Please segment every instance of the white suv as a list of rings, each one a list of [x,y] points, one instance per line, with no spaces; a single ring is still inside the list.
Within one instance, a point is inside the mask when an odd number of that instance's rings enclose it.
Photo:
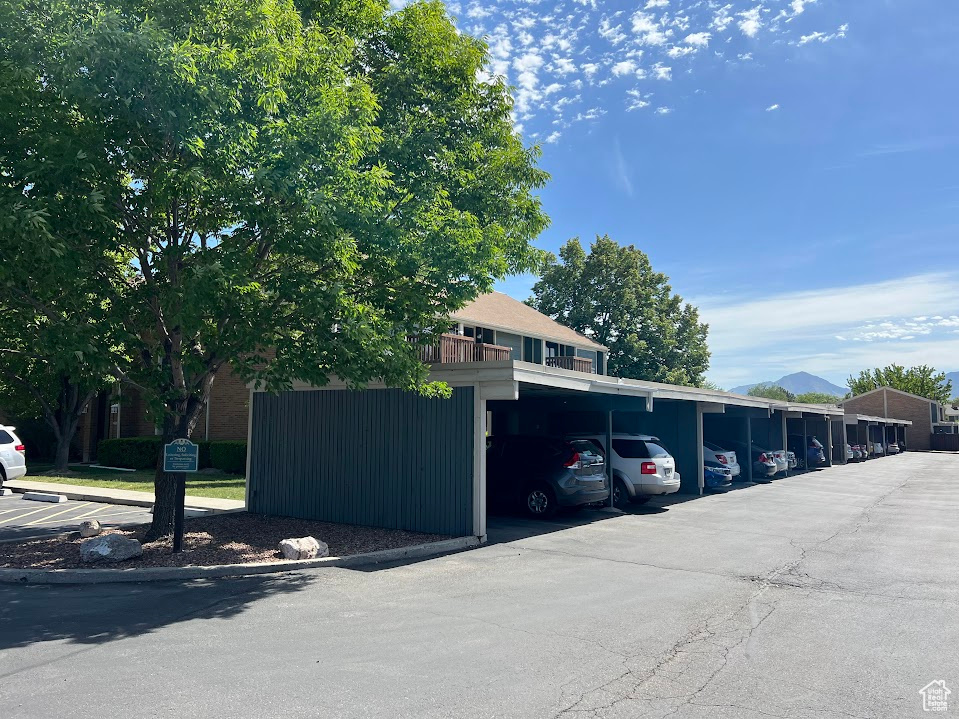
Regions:
[[[663,446],[659,439],[653,436],[627,433],[612,433],[612,455],[605,450],[606,435],[576,435],[580,439],[586,439],[594,443],[611,462],[614,480],[613,489],[613,504],[621,509],[626,503],[643,504],[653,496],[670,494],[680,490],[681,476],[676,470],[675,460]]]
[[[20,478],[26,474],[25,447],[14,432],[14,428],[0,425],[0,488],[4,481]]]

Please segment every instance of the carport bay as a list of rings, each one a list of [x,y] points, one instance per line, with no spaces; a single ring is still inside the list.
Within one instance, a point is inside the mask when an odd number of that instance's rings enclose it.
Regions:
[[[453,389],[452,399],[430,399],[377,385],[360,392],[335,383],[321,389],[299,384],[292,391],[273,395],[251,388],[247,502],[250,512],[454,535],[486,536],[486,438],[490,433],[556,435],[579,432],[609,433],[619,431],[643,433],[659,437],[673,455],[682,480],[680,491],[691,496],[704,492],[703,455],[704,426],[725,435],[773,443],[781,439],[787,412],[800,411],[828,417],[830,409],[816,406],[795,407],[762,398],[744,397],[717,391],[629,380],[509,360],[448,364],[433,368],[431,379],[448,383]]]

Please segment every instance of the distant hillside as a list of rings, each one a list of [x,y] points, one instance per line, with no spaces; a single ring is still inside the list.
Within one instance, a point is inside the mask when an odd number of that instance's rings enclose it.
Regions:
[[[959,396],[959,371],[952,372],[946,373],[946,380],[952,382],[953,392],[953,396]]]
[[[820,392],[842,397],[848,393],[848,388],[836,386],[825,379],[805,372],[799,372],[766,382],[750,384],[732,388],[730,392],[738,394],[745,394],[758,384],[772,384],[780,386],[794,394],[803,394],[809,392]]]

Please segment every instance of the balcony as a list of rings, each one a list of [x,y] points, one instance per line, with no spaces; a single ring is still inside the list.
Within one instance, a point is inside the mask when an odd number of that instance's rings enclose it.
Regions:
[[[472,337],[450,334],[442,334],[437,344],[421,348],[420,359],[427,364],[443,364],[473,362],[502,361],[511,360],[511,348],[476,342]]]
[[[547,357],[545,360],[545,366],[570,370],[587,373],[593,373],[593,363],[591,359],[572,356],[560,356],[556,357]]]

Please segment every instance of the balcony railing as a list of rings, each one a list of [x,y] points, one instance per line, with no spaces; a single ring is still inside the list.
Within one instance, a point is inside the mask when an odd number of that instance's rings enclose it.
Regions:
[[[546,366],[588,373],[593,373],[593,363],[591,359],[572,356],[558,356],[556,357],[547,357],[545,361]]]
[[[437,344],[421,348],[420,359],[427,364],[441,364],[511,360],[511,348],[476,342],[474,338],[465,336],[449,334],[442,334]]]

